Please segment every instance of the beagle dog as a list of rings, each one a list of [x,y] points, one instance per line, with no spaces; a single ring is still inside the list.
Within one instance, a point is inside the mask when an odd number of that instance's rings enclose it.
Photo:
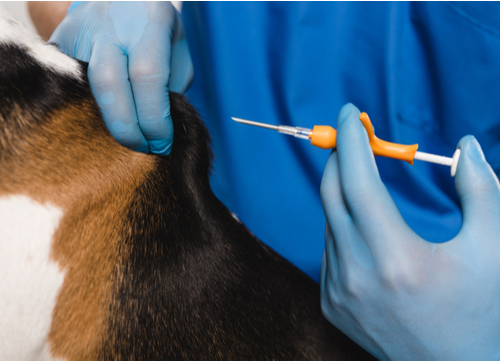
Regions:
[[[175,138],[171,155],[166,157],[137,153],[120,146],[107,130],[89,86],[85,64],[66,56],[53,45],[45,43],[8,17],[3,8],[0,12],[0,360],[201,360],[206,359],[297,360],[370,360],[370,355],[326,321],[321,312],[319,286],[295,267],[257,239],[212,193],[209,183],[211,155],[208,132],[193,107],[179,94],[170,93]]]

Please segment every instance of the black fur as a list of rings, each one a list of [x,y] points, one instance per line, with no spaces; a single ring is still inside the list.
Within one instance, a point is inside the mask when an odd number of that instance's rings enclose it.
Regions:
[[[0,114],[6,121],[15,106],[28,111],[33,115],[32,119],[45,119],[45,115],[52,111],[66,106],[69,102],[88,97],[88,85],[73,78],[61,75],[50,69],[45,68],[34,58],[30,55],[22,45],[9,43],[0,45],[0,98],[2,102],[0,109]],[[86,63],[81,63],[81,64],[86,71]]]
[[[136,201],[129,211],[129,220],[132,230],[127,239],[133,251],[119,290],[117,303],[111,314],[134,315],[110,320],[115,334],[111,335],[105,351],[106,358],[129,357],[146,360],[157,359],[306,359],[357,360],[369,357],[363,350],[327,322],[321,313],[319,287],[315,282],[253,236],[227,209],[213,194],[209,186],[210,149],[208,132],[192,107],[178,94],[170,93],[175,139],[171,155],[165,158],[157,157],[158,170],[148,176],[148,181],[137,189]]]

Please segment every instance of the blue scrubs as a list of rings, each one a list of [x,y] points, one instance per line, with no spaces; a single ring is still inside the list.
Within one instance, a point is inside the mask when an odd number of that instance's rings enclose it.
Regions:
[[[211,181],[214,192],[258,237],[317,281],[324,245],[325,220],[319,194],[321,178],[329,152],[310,146],[308,142],[266,130],[238,124],[230,120],[232,116],[264,122],[311,128],[315,125],[336,125],[338,110],[348,101],[369,114],[380,139],[406,144],[418,143],[422,151],[451,157],[459,140],[465,134],[473,134],[481,144],[487,159],[498,174],[500,170],[500,9],[499,3],[358,3],[210,2],[196,3],[186,2],[183,6],[183,16],[195,71],[194,82],[187,95],[198,109],[212,134],[216,159]],[[449,167],[416,161],[413,167],[399,160],[376,158],[380,174],[406,221],[420,235],[431,242],[443,242],[455,236],[461,227],[461,211]]]

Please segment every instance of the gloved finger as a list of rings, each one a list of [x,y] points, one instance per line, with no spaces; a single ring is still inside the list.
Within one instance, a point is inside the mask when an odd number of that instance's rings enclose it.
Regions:
[[[330,277],[327,274],[329,266],[327,263],[326,256],[326,248],[325,251],[323,255],[322,260],[320,272],[320,289],[322,296],[326,291],[327,281],[327,277]],[[335,275],[337,273],[334,273],[334,277]],[[325,229],[325,233],[327,232]]]
[[[333,266],[336,271],[336,277],[338,277],[338,263],[337,258],[341,258],[341,263],[348,263],[350,259],[349,255],[348,246],[345,242],[345,233],[344,229],[346,216],[350,218],[344,201],[340,183],[340,176],[339,171],[338,156],[336,151],[332,151],[326,164],[320,188],[320,195],[327,223],[325,234],[325,248],[328,264]]]
[[[359,234],[354,224],[344,201],[341,186],[338,161],[337,152],[333,151],[328,159],[321,184],[320,191],[323,207],[327,221],[327,225],[325,237],[325,243],[327,259],[329,265],[335,265],[336,273],[341,272],[340,276],[344,283],[349,283],[349,272],[357,271],[359,266],[365,269],[371,269],[373,266],[373,261],[371,253],[365,242]],[[338,267],[339,263],[343,267]]]
[[[355,299],[359,297],[359,290],[365,290],[367,285],[375,283],[373,279],[368,279],[373,272],[361,272],[358,268],[358,264],[351,261],[347,263],[340,264],[340,260],[337,260],[335,247],[339,244],[332,239],[332,233],[327,223],[325,234],[325,251],[322,262],[320,279],[321,305],[323,315],[334,325],[354,340],[365,347],[366,344],[360,343],[360,339],[355,336],[361,334],[361,326],[352,315],[350,311],[346,310],[346,306],[350,304],[353,296]],[[348,332],[354,328],[355,332]]]
[[[334,240],[333,239],[332,233],[328,224],[326,224],[325,231],[325,249],[324,256],[322,264],[325,268],[324,271],[329,273],[328,277],[335,283],[338,281],[339,271],[337,254]]]
[[[161,8],[156,9],[165,13],[160,15],[165,21],[159,29],[155,26],[145,28],[143,40],[137,43],[129,52],[129,72],[131,84],[133,91],[139,124],[143,134],[147,141],[151,152],[157,154],[166,155],[170,154],[173,138],[173,125],[170,110],[170,100],[168,92],[168,86],[171,73],[170,69],[172,32],[175,15],[174,11],[169,12]],[[149,34],[152,30],[156,34]]]
[[[359,119],[360,112],[353,104],[347,104],[341,109],[338,119],[337,144],[341,182],[345,202],[354,223],[361,236],[367,243],[374,257],[381,260],[385,258],[398,253],[408,248],[403,242],[416,236],[413,231],[408,227],[383,183],[380,178],[372,150],[369,144],[367,133]]]
[[[322,261],[320,277],[321,305],[323,313],[328,320],[336,320],[335,313],[336,315],[337,306],[340,302],[341,298],[338,277],[338,265],[333,240],[329,240],[331,237],[331,232],[327,224],[325,231],[325,250]]]
[[[193,66],[186,37],[184,26],[180,14],[175,9],[175,25],[172,39],[171,72],[169,83],[169,90],[175,92],[183,94],[190,86],[193,80],[194,73]]]
[[[486,160],[479,144],[473,136],[466,136],[460,140],[458,147],[461,152],[456,174],[455,181],[457,192],[461,201],[463,216],[463,226],[460,233],[472,231],[476,233],[476,239],[479,234],[484,232],[489,229],[497,229],[498,220],[500,216],[500,187],[498,179],[496,175]]]
[[[170,100],[167,86],[170,72],[169,67],[165,60],[165,56],[170,57],[170,50],[164,49],[157,49],[161,55],[157,57],[153,57],[149,54],[141,52],[129,56],[130,63],[129,68],[131,86],[132,86],[139,125],[152,153],[164,155],[170,154],[171,148],[173,141],[173,125],[170,110]]]
[[[67,36],[68,28],[79,29],[85,28],[85,18],[80,15],[85,12],[88,6],[95,6],[95,4],[85,3],[75,5],[78,2],[73,2],[68,11],[66,16],[58,26],[51,36],[49,42],[57,44],[60,50],[69,56],[85,62],[89,62],[92,51],[92,42],[83,40],[85,32],[82,31],[79,35],[80,39],[76,47],[73,36]],[[99,5],[103,8],[106,6],[104,3]]]
[[[338,320],[340,307],[345,304],[346,288],[350,286],[349,277],[346,277],[347,274],[352,275],[356,273],[352,266],[357,267],[351,262],[344,262],[350,259],[349,254],[346,253],[347,258],[345,258],[341,269],[336,249],[339,243],[334,240],[330,227],[327,222],[325,233],[325,250],[322,262],[322,266],[320,278],[321,302],[322,311],[325,317],[336,326]]]
[[[348,213],[348,210],[344,202],[343,195],[341,187],[339,170],[338,155],[336,151],[332,151],[327,161],[320,187],[320,195],[324,212],[327,222],[330,226],[330,229],[336,230],[342,227],[344,219]]]
[[[88,69],[88,77],[92,91],[100,108],[107,127],[116,140],[121,144],[131,149],[148,154],[149,146],[140,129],[137,118],[133,95],[128,78],[127,63],[127,58],[122,49],[115,44],[110,43],[103,47],[99,46],[95,46],[93,50]]]

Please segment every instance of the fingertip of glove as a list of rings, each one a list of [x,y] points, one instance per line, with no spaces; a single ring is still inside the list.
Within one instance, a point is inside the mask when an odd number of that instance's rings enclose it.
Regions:
[[[149,141],[149,148],[151,153],[164,156],[168,156],[171,152],[172,146],[172,142],[167,142],[164,140],[152,140],[154,141]]]
[[[338,120],[338,126],[339,126],[352,116],[358,120],[359,120],[360,111],[359,110],[356,106],[351,103],[346,103],[341,109],[339,113]]]
[[[485,158],[480,145],[475,137],[471,135],[467,135],[460,140],[457,148],[461,150],[462,154],[461,156],[465,155],[473,161],[477,163],[481,163],[485,162]]]
[[[474,139],[476,138],[472,135],[467,135],[463,137],[462,137],[459,142],[457,146],[457,148],[462,150],[465,151],[464,147]]]
[[[461,150],[460,158],[457,167],[455,179],[456,184],[459,195],[468,194],[473,191],[479,193],[491,190],[489,187],[493,184],[495,191],[498,187],[498,179],[491,167],[485,158],[480,145],[474,136],[469,135],[464,137],[460,140],[457,148]],[[494,180],[494,182],[490,182],[487,180]]]

